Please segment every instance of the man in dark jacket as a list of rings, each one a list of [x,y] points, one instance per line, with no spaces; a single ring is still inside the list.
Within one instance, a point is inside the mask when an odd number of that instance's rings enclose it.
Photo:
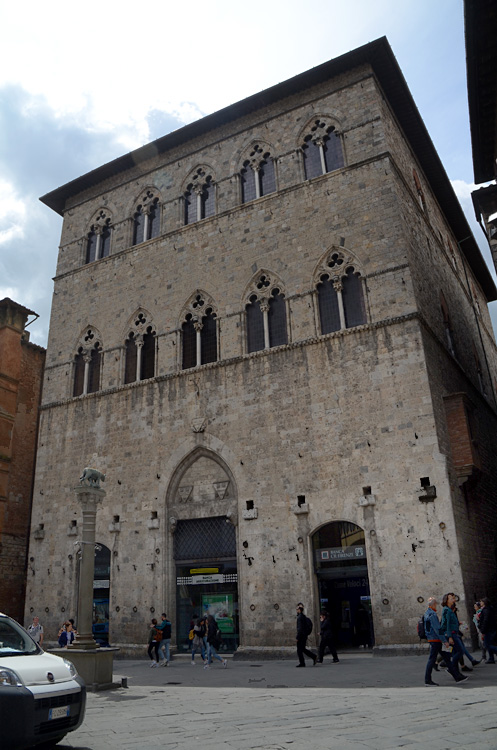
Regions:
[[[488,654],[487,664],[495,664],[495,655],[497,652],[497,648],[494,644],[494,641],[497,630],[497,624],[494,610],[490,603],[489,599],[485,597],[480,602],[482,609],[480,615],[478,628],[483,636],[484,647]]]
[[[317,660],[317,655],[306,648],[307,640],[309,633],[307,618],[304,613],[304,608],[301,602],[297,606],[297,632],[296,636],[297,646],[297,653],[299,660],[297,667],[306,667],[304,656],[305,655],[313,660],[313,665],[315,665]]]
[[[326,647],[328,647],[333,659],[333,663],[338,663],[339,661],[333,639],[331,623],[328,612],[322,611],[320,615],[320,622],[321,626],[320,631],[320,640],[317,663],[322,663]]]

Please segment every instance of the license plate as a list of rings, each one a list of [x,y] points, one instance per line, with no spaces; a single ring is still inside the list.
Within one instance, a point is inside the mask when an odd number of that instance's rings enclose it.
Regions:
[[[49,714],[48,719],[50,720],[57,719],[69,716],[70,710],[68,705],[63,707],[58,707],[49,709]]]

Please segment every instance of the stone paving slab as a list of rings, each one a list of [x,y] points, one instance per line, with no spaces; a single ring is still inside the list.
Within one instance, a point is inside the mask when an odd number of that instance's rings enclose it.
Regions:
[[[365,659],[354,665],[351,661],[339,681],[333,667],[297,670],[288,662],[240,667],[235,661],[227,670],[204,670],[179,662],[172,668],[149,670],[147,662],[116,663],[120,673],[128,675],[128,688],[88,695],[87,716],[79,730],[68,735],[57,748],[80,750],[288,750],[304,747],[314,750],[392,750],[396,748],[446,750],[497,750],[497,668],[475,671],[468,682],[458,686],[445,674],[436,677],[444,686],[428,689],[422,684],[424,659]],[[360,687],[376,681],[379,687]],[[258,674],[257,682],[252,682],[254,673]],[[282,686],[268,688],[268,683]]]

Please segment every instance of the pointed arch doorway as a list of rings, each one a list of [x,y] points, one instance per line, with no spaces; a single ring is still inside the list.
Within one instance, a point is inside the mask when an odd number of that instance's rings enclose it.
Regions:
[[[336,521],[323,526],[312,535],[313,557],[318,586],[320,607],[330,613],[335,640],[338,647],[372,647],[374,643],[374,635],[368,569],[364,530],[355,524],[347,521]]]
[[[169,526],[172,536],[169,548],[171,577],[170,602],[176,604],[171,611],[178,651],[183,654],[191,649],[189,635],[194,617],[212,614],[222,635],[221,651],[234,652],[239,645],[239,621],[237,547],[237,495],[234,479],[228,466],[217,453],[202,446],[192,451],[179,465],[171,481],[166,498]]]

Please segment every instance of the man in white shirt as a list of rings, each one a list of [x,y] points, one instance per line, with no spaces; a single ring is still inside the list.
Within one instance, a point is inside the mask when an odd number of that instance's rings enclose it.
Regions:
[[[42,646],[43,642],[44,635],[43,626],[39,623],[39,619],[36,615],[33,619],[33,623],[28,628],[28,632],[33,639],[38,645]]]

